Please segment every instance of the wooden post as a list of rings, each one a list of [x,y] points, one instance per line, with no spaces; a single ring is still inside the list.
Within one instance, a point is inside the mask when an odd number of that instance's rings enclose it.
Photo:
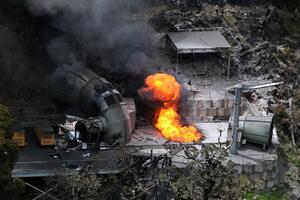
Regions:
[[[234,109],[233,116],[232,133],[232,142],[230,150],[231,155],[232,154],[237,154],[238,148],[238,136],[239,122],[240,110],[241,98],[241,94],[243,89],[244,88],[240,85],[235,88],[235,92]]]
[[[294,125],[293,112],[293,98],[291,98],[290,103],[290,109],[291,123],[291,137],[293,146],[296,146],[294,134],[294,127],[295,129]]]
[[[227,80],[229,80],[230,72],[230,64],[231,52],[229,48],[228,56],[228,60],[227,73]]]
[[[176,57],[176,69],[175,70],[177,76],[178,74],[179,60],[179,55],[177,51],[176,55],[177,59]]]

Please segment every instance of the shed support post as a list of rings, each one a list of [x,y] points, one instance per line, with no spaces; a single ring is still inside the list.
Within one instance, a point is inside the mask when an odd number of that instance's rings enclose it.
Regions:
[[[175,71],[176,75],[178,74],[179,62],[179,55],[177,51],[176,56],[176,67]]]
[[[230,72],[230,66],[231,62],[230,64],[231,55],[231,51],[229,49],[228,55],[228,59],[227,72],[227,80],[229,80]]]

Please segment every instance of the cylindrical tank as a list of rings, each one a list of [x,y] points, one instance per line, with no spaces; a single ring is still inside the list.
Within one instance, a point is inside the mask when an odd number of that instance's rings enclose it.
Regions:
[[[242,136],[241,134],[242,139],[246,139],[246,141],[258,144],[269,146],[271,143],[273,131],[273,117],[267,116],[240,116],[239,121],[239,131],[241,131]],[[230,122],[230,128],[232,125],[233,121],[231,117]]]
[[[105,122],[105,126],[103,132],[101,135],[101,141],[111,144],[115,143],[124,144],[128,142],[130,138],[130,133],[133,131],[130,125],[130,118],[127,110],[127,106],[120,94],[110,83],[87,68],[80,68],[72,70],[65,70],[59,67],[52,76],[50,86],[50,95],[57,102],[80,108],[88,117],[93,117],[100,116]]]

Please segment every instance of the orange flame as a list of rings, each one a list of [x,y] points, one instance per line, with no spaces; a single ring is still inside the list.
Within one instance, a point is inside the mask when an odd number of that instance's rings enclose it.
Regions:
[[[150,95],[153,100],[163,103],[163,107],[159,109],[156,113],[155,127],[159,129],[164,137],[170,140],[178,142],[191,142],[200,140],[202,136],[195,127],[191,126],[183,126],[181,122],[181,118],[177,111],[178,106],[181,96],[181,87],[174,77],[168,74],[162,73],[156,73],[156,74],[148,76],[145,81],[146,87],[140,89],[139,92],[140,96]]]

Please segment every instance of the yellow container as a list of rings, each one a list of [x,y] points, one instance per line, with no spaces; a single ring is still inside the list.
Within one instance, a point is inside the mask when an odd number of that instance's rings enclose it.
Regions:
[[[12,138],[12,139],[17,145],[19,147],[25,146],[25,133],[23,132],[14,132]]]
[[[12,139],[16,144],[18,147],[22,147],[25,146],[26,140],[25,133],[24,129],[20,126],[21,125],[17,123],[13,125],[12,130]]]

